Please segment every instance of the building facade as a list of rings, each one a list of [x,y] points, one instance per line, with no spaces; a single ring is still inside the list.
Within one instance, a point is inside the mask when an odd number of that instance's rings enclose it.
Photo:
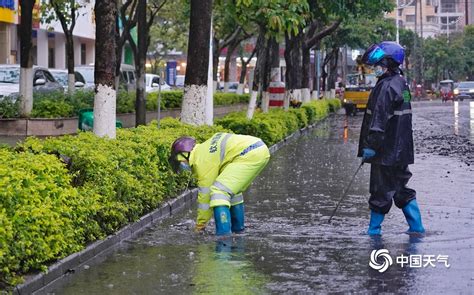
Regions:
[[[394,0],[395,4],[399,3],[397,8],[386,17],[396,19],[398,14],[398,20],[400,28],[404,28],[412,30],[424,38],[433,37],[440,35],[449,35],[449,34],[462,31],[467,24],[473,24],[473,10],[472,12],[473,1],[469,0]]]
[[[37,65],[52,68],[62,69],[66,68],[66,44],[64,34],[59,22],[54,22],[50,24],[44,24],[40,22],[40,1],[37,0],[33,12],[33,63]],[[20,62],[20,39],[18,35],[19,31],[18,27],[20,16],[18,12],[19,0],[4,0],[0,2],[0,64],[15,64]],[[88,0],[82,0],[78,18],[73,32],[74,38],[74,55],[75,65],[86,65],[94,62],[95,52],[95,30],[94,1]]]

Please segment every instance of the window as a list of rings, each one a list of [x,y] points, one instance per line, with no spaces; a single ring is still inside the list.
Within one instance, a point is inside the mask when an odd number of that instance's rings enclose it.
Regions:
[[[83,43],[81,45],[81,64],[86,64],[86,45],[87,44]]]
[[[48,51],[48,67],[51,68],[55,68],[55,49],[53,48],[49,48]]]
[[[435,16],[426,16],[426,21],[430,23],[437,23],[437,17]]]
[[[448,1],[444,0],[446,1],[441,1],[441,13],[451,13],[456,12],[456,3],[455,3],[452,1]]]
[[[411,23],[415,22],[415,15],[406,15],[406,21],[407,23]]]
[[[133,84],[134,82],[135,84],[135,77],[133,72],[131,71],[128,72],[129,79],[129,83]]]
[[[43,73],[46,78],[49,82],[55,82],[55,80],[51,73],[47,72],[49,71],[44,71]]]
[[[37,80],[42,79],[46,81],[45,76],[44,78],[43,71],[41,70],[37,70],[36,72],[35,70],[34,79],[34,85],[36,85]]]

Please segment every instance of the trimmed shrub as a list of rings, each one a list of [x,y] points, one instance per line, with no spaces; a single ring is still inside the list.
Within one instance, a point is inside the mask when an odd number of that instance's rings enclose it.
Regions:
[[[280,141],[298,129],[314,123],[326,117],[330,110],[329,106],[331,102],[336,110],[337,104],[329,100],[323,99],[304,104],[301,108],[291,109],[287,112],[281,109],[271,109],[269,113],[256,112],[252,120],[247,120],[245,112],[239,112],[230,114],[222,118],[216,120],[216,124],[218,124],[239,134],[248,134],[259,137],[268,145],[272,145]]]
[[[31,113],[31,117],[44,118],[48,118],[69,117],[74,114],[73,110],[73,106],[64,100],[40,99],[35,99],[33,102],[33,108]]]
[[[206,140],[216,132],[231,130],[237,133],[253,135],[261,138],[269,145],[276,143],[295,131],[327,115],[330,104],[338,105],[324,99],[306,104],[300,109],[294,109],[287,112],[276,108],[267,113],[257,112],[252,120],[247,120],[244,112],[234,113],[215,121],[217,125],[196,127],[184,124],[175,119],[167,118],[162,120],[160,129],[155,128],[156,122],[136,128],[117,130],[117,140],[100,138],[89,132],[82,132],[77,135],[44,139],[30,138],[13,149],[0,146],[0,157],[5,164],[0,166],[0,287],[5,288],[20,282],[21,275],[32,270],[44,270],[49,263],[84,248],[88,243],[113,233],[128,223],[134,221],[155,208],[166,198],[174,196],[186,186],[190,175],[174,174],[167,163],[171,144],[177,137],[185,135],[193,136],[200,142]],[[65,156],[71,158],[67,165],[60,160]]]
[[[94,91],[84,90],[78,90],[72,95],[63,92],[47,93],[34,93],[34,103],[31,117],[36,118],[47,118],[70,117],[76,116],[81,109],[93,108],[94,100]],[[136,92],[119,91],[117,95],[116,107],[117,113],[133,113],[135,110],[135,104]],[[181,107],[183,96],[183,92],[179,90],[175,91],[161,91],[161,110],[177,108]],[[228,105],[240,103],[248,103],[249,99],[249,94],[239,95],[232,93],[214,93],[214,105]],[[19,116],[19,101],[6,96],[0,102],[0,118],[11,118]],[[150,111],[157,111],[158,93],[155,92],[147,94],[146,110]]]
[[[84,244],[83,232],[86,227],[90,226],[85,218],[93,205],[79,195],[76,189],[71,186],[71,176],[60,161],[54,155],[26,153],[18,153],[4,149],[0,149],[0,157],[3,163],[0,168],[0,286],[8,283],[18,283],[18,273],[23,273],[33,269],[44,269],[45,263],[55,259],[61,258],[82,248]]]
[[[19,101],[18,99],[14,99],[10,97],[3,97],[0,101],[0,118],[8,118],[19,117]]]

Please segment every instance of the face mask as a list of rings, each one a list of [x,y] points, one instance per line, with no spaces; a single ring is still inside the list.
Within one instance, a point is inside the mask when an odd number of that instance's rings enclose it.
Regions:
[[[386,70],[381,66],[376,66],[374,72],[375,76],[378,77],[382,76],[385,72]]]
[[[191,171],[191,168],[189,164],[185,162],[180,162],[180,171]]]

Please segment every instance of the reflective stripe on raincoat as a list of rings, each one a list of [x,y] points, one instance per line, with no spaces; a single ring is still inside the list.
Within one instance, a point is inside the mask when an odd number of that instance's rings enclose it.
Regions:
[[[190,155],[190,163],[193,174],[197,179],[199,189],[198,196],[198,209],[197,224],[206,224],[213,215],[211,208],[218,206],[229,206],[243,203],[243,197],[241,193],[246,189],[265,166],[268,161],[270,156],[269,151],[265,144],[258,138],[250,136],[224,133],[216,133],[211,138],[204,142],[195,146]]]

